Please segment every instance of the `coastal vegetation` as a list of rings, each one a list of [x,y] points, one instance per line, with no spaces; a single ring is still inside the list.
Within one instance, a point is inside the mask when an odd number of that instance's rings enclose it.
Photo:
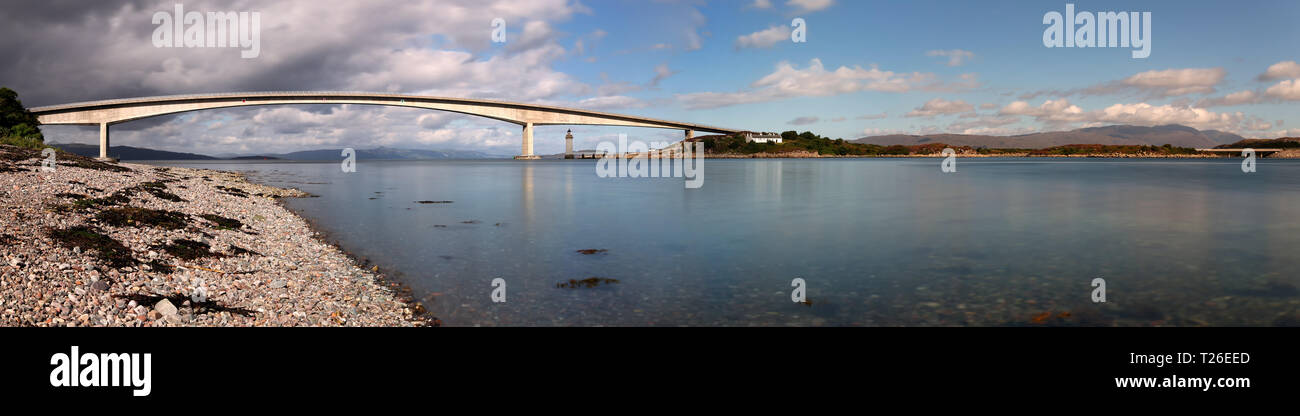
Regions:
[[[1275,139],[1248,139],[1229,144],[1217,146],[1216,148],[1228,149],[1249,148],[1265,148],[1288,149],[1293,149],[1300,148],[1300,137],[1284,137]]]
[[[766,157],[794,156],[799,157],[833,157],[848,156],[883,157],[938,156],[947,148],[953,149],[957,155],[970,156],[1004,156],[1013,157],[1036,156],[1083,156],[1196,157],[1204,154],[1196,149],[1165,144],[1161,146],[1139,145],[1069,144],[1038,149],[1028,148],[999,148],[959,146],[939,142],[911,145],[883,145],[832,139],[809,132],[787,131],[781,134],[782,143],[765,143],[746,141],[744,134],[704,136],[695,139],[704,143],[706,154],[717,157],[741,156]],[[1273,141],[1256,141],[1249,143],[1255,147],[1273,147],[1300,148],[1300,139],[1280,143],[1286,138]]]
[[[1195,149],[1175,146],[1168,144],[1160,146],[1120,145],[1080,144],[1073,144],[1029,151],[1029,156],[1061,156],[1084,155],[1111,155],[1115,154],[1134,155],[1158,155],[1162,156],[1185,155],[1191,155],[1200,153]]]
[[[763,143],[746,141],[744,134],[703,136],[695,139],[704,143],[705,150],[708,154],[721,155],[790,154],[811,153],[821,156],[891,156],[932,155],[940,153],[945,148],[952,147],[958,154],[976,154],[989,155],[1027,153],[1025,149],[1002,149],[974,148],[966,146],[951,146],[941,143],[931,143],[911,146],[856,143],[842,139],[832,139],[807,131],[801,132],[787,131],[781,133],[782,143],[767,142]]]
[[[16,92],[6,87],[0,87],[0,143],[28,149],[40,149],[44,147],[44,137],[38,127],[40,123],[35,116],[23,106]]]

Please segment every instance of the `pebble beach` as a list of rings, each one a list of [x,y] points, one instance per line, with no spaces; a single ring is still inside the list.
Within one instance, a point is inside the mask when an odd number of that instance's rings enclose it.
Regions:
[[[385,280],[377,268],[364,269],[338,248],[324,242],[305,220],[279,204],[279,198],[309,196],[300,191],[252,184],[236,173],[123,163],[106,163],[66,153],[58,154],[52,171],[42,169],[43,158],[39,151],[0,145],[0,326],[425,326],[437,320],[422,315],[423,307],[404,296],[402,288]]]

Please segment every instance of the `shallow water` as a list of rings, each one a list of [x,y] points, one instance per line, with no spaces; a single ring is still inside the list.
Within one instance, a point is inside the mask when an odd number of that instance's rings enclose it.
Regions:
[[[1260,160],[1256,173],[1241,173],[1240,160],[1024,159],[960,159],[957,173],[941,174],[938,159],[706,160],[702,189],[685,189],[681,179],[597,178],[594,161],[360,161],[356,173],[343,173],[338,163],[252,162],[172,162],[163,164],[248,172],[253,181],[302,189],[320,198],[290,199],[286,204],[312,220],[350,252],[397,272],[432,314],[448,325],[1268,325],[1288,323],[1300,308],[1299,277],[1291,269],[1300,240],[1300,161]],[[804,278],[810,305],[791,302],[792,280]],[[1092,303],[1093,278],[1105,278],[1107,303]],[[493,278],[506,280],[506,303],[492,303]],[[556,286],[591,277],[618,280],[574,288]],[[606,249],[604,253],[580,254],[581,249]],[[414,201],[453,201],[420,205]]]

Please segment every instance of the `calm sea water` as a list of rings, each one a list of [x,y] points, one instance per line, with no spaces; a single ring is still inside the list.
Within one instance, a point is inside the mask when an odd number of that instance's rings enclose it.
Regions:
[[[941,174],[938,159],[706,160],[704,188],[685,189],[681,179],[598,178],[592,161],[361,161],[356,173],[342,173],[339,163],[189,162],[169,164],[247,172],[254,181],[302,189],[320,197],[286,200],[287,205],[316,223],[347,250],[393,271],[446,325],[1289,325],[1300,305],[1295,268],[1300,242],[1300,162],[1261,160],[1255,173],[1242,173],[1239,160],[960,159],[957,173]],[[809,305],[791,302],[794,278],[804,278]],[[593,277],[618,280],[591,287],[569,288],[556,285]],[[1106,281],[1106,303],[1092,302],[1095,277]],[[492,302],[495,278],[506,281],[506,303]],[[576,252],[585,248],[608,251],[589,255]],[[417,204],[424,199],[452,203]]]

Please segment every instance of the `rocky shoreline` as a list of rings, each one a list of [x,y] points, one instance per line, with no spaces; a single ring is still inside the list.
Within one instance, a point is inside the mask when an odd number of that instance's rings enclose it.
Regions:
[[[324,242],[305,220],[278,203],[278,198],[307,196],[300,191],[250,183],[237,173],[133,164],[109,164],[66,153],[59,154],[53,171],[41,171],[42,157],[38,151],[0,146],[0,325],[9,326],[425,326],[436,320],[422,316],[423,306],[403,296],[403,291],[375,269],[365,270],[340,249]]]

